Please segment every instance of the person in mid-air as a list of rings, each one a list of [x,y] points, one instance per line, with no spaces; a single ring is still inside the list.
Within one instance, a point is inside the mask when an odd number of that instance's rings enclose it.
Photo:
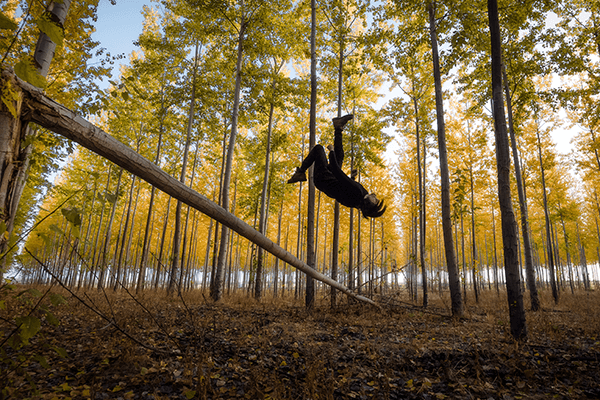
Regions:
[[[356,171],[352,171],[352,177],[347,176],[341,169],[344,156],[342,141],[342,132],[347,122],[353,119],[353,115],[349,114],[341,117],[333,118],[334,134],[334,145],[329,145],[329,163],[322,145],[317,145],[312,149],[287,183],[294,183],[307,180],[306,175],[307,170],[314,162],[314,181],[315,187],[344,206],[356,208],[362,211],[363,216],[374,218],[381,216],[386,211],[383,201],[379,201],[375,194],[371,194],[359,183],[354,180]]]

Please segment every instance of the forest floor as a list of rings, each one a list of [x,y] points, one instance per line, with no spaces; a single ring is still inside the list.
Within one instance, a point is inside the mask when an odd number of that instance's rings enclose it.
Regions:
[[[520,344],[511,339],[506,299],[493,291],[483,293],[477,305],[470,292],[465,319],[450,319],[449,297],[433,295],[428,309],[412,305],[404,292],[378,298],[385,311],[341,299],[339,307],[331,309],[328,298],[322,299],[312,311],[307,311],[301,301],[266,298],[260,303],[242,294],[213,304],[198,293],[170,299],[161,293],[150,292],[136,298],[123,293],[77,293],[78,298],[64,291],[65,305],[56,300],[45,309],[47,288],[39,287],[15,298],[21,287],[0,299],[0,370],[1,398],[82,399],[415,399],[571,399],[600,398],[600,295],[598,291],[562,293],[559,304],[555,306],[548,292],[541,292],[543,311],[527,313],[528,340]],[[20,347],[6,338],[16,328],[10,324],[19,315],[23,318],[37,315],[41,323],[39,332]],[[21,331],[35,323],[21,318]],[[62,292],[56,286],[51,292]]]

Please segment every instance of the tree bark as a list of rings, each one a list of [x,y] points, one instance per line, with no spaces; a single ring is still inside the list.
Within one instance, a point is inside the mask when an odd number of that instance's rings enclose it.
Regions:
[[[434,73],[438,138],[441,188],[442,224],[446,259],[451,297],[452,309],[453,316],[462,317],[464,312],[462,297],[460,289],[460,278],[457,266],[452,234],[452,228],[450,194],[450,187],[444,117],[443,98],[437,39],[437,34],[435,20],[435,1],[428,1],[429,25],[432,50]]]
[[[266,146],[265,167],[260,207],[259,226],[259,232],[265,234],[267,221],[266,214],[266,208],[268,189],[270,170],[271,144],[271,138],[273,126],[274,101],[273,97],[270,102],[269,115]],[[263,271],[263,259],[264,257],[262,248],[258,248],[257,257],[257,263],[256,278],[254,292],[254,296],[256,299],[260,299],[262,295]],[[272,97],[274,95],[276,84],[276,79],[274,75],[272,85]]]
[[[550,281],[553,298],[556,304],[558,304],[559,298],[559,294],[556,280],[555,263],[555,258],[553,248],[550,217],[549,215],[545,181],[545,173],[543,165],[540,136],[538,131],[536,131],[538,148],[538,156],[540,165],[542,185],[543,202],[545,219],[545,224],[547,243],[548,267],[550,275]]]
[[[309,128],[309,149],[312,149],[316,143],[316,117],[317,95],[317,81],[316,38],[316,0],[311,0],[311,65],[310,86],[311,90],[310,103]],[[316,260],[315,249],[315,217],[314,213],[315,201],[315,189],[313,177],[314,167],[309,167],[307,214],[307,265],[314,269]],[[313,278],[309,273],[306,277],[305,305],[308,309],[312,309],[314,305],[314,294],[315,286]]]
[[[506,93],[506,99],[510,137],[513,157],[515,168],[515,172],[521,215],[521,226],[526,268],[527,286],[529,290],[531,306],[532,311],[539,311],[541,307],[536,285],[535,271],[533,263],[530,235],[529,229],[527,203],[525,195],[518,151],[512,116],[512,106],[509,85],[504,65],[502,69],[503,73],[504,88]]]
[[[244,39],[248,21],[245,18],[242,1],[242,14],[238,38],[235,87],[234,94],[234,100],[232,112],[231,129],[227,153],[227,157],[223,179],[222,190],[222,206],[225,210],[229,210],[229,188],[233,164],[233,158],[237,133],[237,129],[241,87],[243,52]],[[222,292],[223,270],[225,262],[229,238],[229,230],[223,226],[221,233],[221,239],[215,272],[211,284],[211,298],[215,301],[221,300]]]
[[[498,183],[498,192],[501,215],[507,296],[510,317],[511,333],[515,339],[526,339],[527,333],[525,314],[521,289],[518,258],[519,250],[515,216],[513,212],[510,185],[510,160],[508,136],[504,111],[504,103],[502,89],[502,74],[501,43],[497,4],[497,0],[488,0],[488,11],[491,45],[491,55],[493,110],[495,134]]]
[[[181,282],[178,282],[178,270],[180,266],[181,228],[181,219],[182,203],[179,199],[176,204],[175,223],[173,237],[173,246],[169,284],[167,290],[167,295],[172,295],[177,286],[180,293],[181,290]],[[188,120],[184,150],[180,178],[180,182],[185,184],[190,143],[191,141],[191,135],[194,119],[195,99],[196,83],[197,67],[199,52],[199,44],[196,42],[192,82],[190,105],[188,116]]]

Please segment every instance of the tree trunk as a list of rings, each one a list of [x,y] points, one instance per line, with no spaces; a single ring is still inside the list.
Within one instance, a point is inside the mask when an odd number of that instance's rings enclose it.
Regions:
[[[237,129],[241,87],[243,52],[244,39],[248,21],[245,18],[242,1],[242,14],[238,39],[237,59],[233,109],[232,110],[231,129],[227,153],[227,158],[223,177],[222,192],[222,206],[227,212],[229,208],[229,188],[233,164],[233,158],[237,133]],[[215,271],[211,284],[211,298],[215,301],[221,300],[222,292],[223,270],[225,262],[229,238],[229,229],[223,227],[221,233],[221,239]]]
[[[146,223],[144,231],[144,237],[142,247],[142,251],[136,289],[136,293],[140,293],[144,289],[145,283],[146,268],[148,263],[148,256],[151,238],[150,239],[151,231],[154,205],[156,193],[156,188],[152,185],[148,209]],[[164,120],[166,109],[164,106],[164,87],[163,85],[161,95],[160,121],[159,123],[156,155],[154,161],[155,165],[159,165],[161,154],[162,139],[164,126]]]
[[[266,211],[267,196],[270,172],[271,140],[273,125],[274,99],[272,98],[270,103],[267,135],[266,144],[265,167],[261,198],[259,222],[259,232],[265,235],[267,220],[266,216],[267,210]],[[256,278],[254,292],[254,296],[256,299],[260,299],[262,295],[263,273],[263,264],[264,252],[262,248],[258,248]],[[272,85],[272,96],[274,96],[276,81],[274,75]]]
[[[523,241],[526,269],[527,284],[530,294],[531,307],[532,311],[539,311],[541,308],[535,280],[535,273],[532,254],[528,218],[527,202],[525,196],[522,176],[520,162],[513,123],[512,112],[512,106],[509,86],[505,68],[503,67],[504,88],[506,93],[506,103],[508,116],[509,130],[513,157],[515,168],[515,172],[521,215],[521,226]]]
[[[162,271],[162,267],[163,253],[167,246],[165,242],[168,225],[170,210],[170,204],[173,197],[170,196],[167,203],[165,215],[163,224],[163,228],[160,243],[157,244],[160,246],[159,254],[157,258],[157,266],[155,271],[154,282],[154,289],[156,290],[158,287],[160,279],[160,275]]]
[[[123,254],[125,250],[127,237],[127,231],[129,227],[129,222],[131,215],[131,209],[133,201],[133,196],[136,179],[136,176],[132,174],[132,178],[129,195],[123,230],[120,249],[118,258],[116,266],[116,274],[113,287],[113,291],[116,291],[118,289],[121,272],[122,268]]]
[[[512,337],[516,339],[525,339],[527,335],[526,321],[520,282],[520,269],[518,257],[519,251],[515,217],[513,213],[510,185],[510,160],[508,136],[504,111],[504,103],[502,89],[502,72],[501,43],[497,4],[496,0],[488,0],[488,10],[491,44],[491,55],[493,107],[498,183],[498,192],[501,214],[506,283]]]
[[[415,114],[416,138],[417,162],[418,190],[419,230],[419,263],[421,268],[423,291],[423,307],[427,307],[428,303],[428,293],[425,257],[426,221],[425,192],[425,184],[423,176],[421,161],[421,151],[420,124],[418,110],[418,101],[414,93],[415,93],[414,80],[413,81],[413,103]]]
[[[167,290],[167,295],[172,295],[177,286],[180,293],[182,284],[177,279],[180,263],[181,231],[181,218],[182,202],[178,200],[176,205],[175,220],[173,239],[173,246],[169,284]],[[197,67],[199,52],[199,44],[196,42],[192,81],[191,96],[186,136],[180,178],[180,182],[185,184],[190,143],[191,141],[191,135],[194,119],[195,99],[196,83]]]
[[[462,297],[460,289],[460,278],[457,266],[452,235],[452,228],[450,194],[450,187],[445,129],[443,102],[443,94],[442,90],[436,27],[435,18],[435,1],[428,1],[429,25],[432,50],[435,87],[439,156],[441,183],[442,223],[445,251],[451,297],[452,309],[453,316],[462,317],[464,312]]]
[[[103,248],[101,256],[100,271],[98,282],[98,288],[99,290],[103,289],[103,282],[107,267],[106,258],[112,234],[112,226],[114,219],[116,208],[118,201],[121,180],[123,172],[123,168],[120,168],[117,183],[115,190],[114,198],[114,202],[112,203],[111,212],[106,230],[106,234],[104,240]]]
[[[309,128],[309,149],[312,149],[316,143],[316,117],[317,95],[317,70],[316,47],[316,0],[311,0],[311,65],[310,86],[311,90],[310,103]],[[312,165],[309,170],[308,188],[307,233],[307,265],[311,268],[315,268],[315,219],[314,211],[315,203],[315,189],[313,177],[314,168]],[[314,305],[314,295],[315,285],[312,276],[306,275],[305,305],[308,309],[312,309]]]
[[[547,200],[545,180],[545,173],[543,165],[540,136],[538,131],[536,130],[538,149],[538,156],[540,165],[542,185],[543,202],[544,210],[547,245],[548,267],[550,275],[550,281],[553,298],[556,304],[559,302],[559,296],[555,273],[555,261],[553,249],[550,221]]]

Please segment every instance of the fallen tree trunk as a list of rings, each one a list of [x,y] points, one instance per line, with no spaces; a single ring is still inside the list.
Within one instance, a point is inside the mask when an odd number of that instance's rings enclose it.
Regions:
[[[75,113],[45,96],[42,91],[15,77],[11,72],[3,71],[3,78],[14,79],[23,91],[23,101],[22,118],[23,122],[32,122],[74,141],[118,165],[166,193],[223,224],[275,256],[310,276],[360,301],[379,307],[374,301],[351,291],[345,286],[320,273],[258,232],[245,222],[182,183],[168,174],[156,165]]]

